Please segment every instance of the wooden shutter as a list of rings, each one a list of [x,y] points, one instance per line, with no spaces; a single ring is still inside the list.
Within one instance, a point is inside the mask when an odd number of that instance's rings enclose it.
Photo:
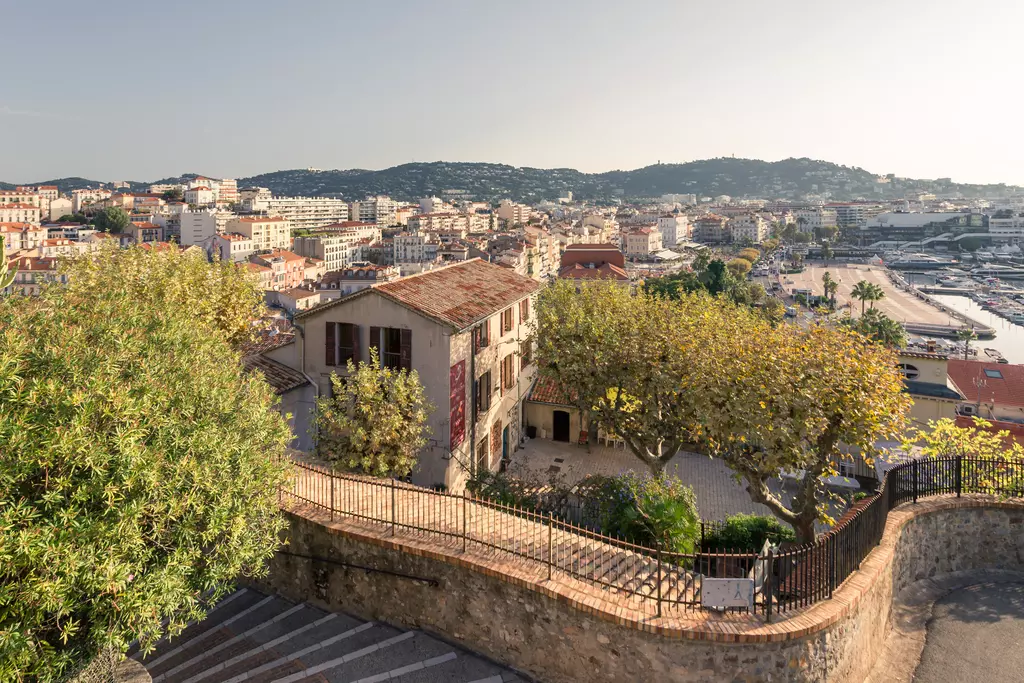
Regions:
[[[501,363],[500,378],[500,390],[501,396],[504,396],[507,381],[506,374],[506,368],[507,364],[503,358]]]
[[[325,331],[325,364],[328,366],[335,366],[337,361],[336,358],[336,323],[327,321]]]
[[[383,360],[381,356],[380,341],[380,334],[381,328],[376,326],[371,326],[370,331],[369,348],[377,350],[378,358],[378,367],[383,367]]]
[[[360,326],[353,324],[350,326],[351,332],[352,359],[354,364],[358,364],[360,361],[360,351],[359,342]]]
[[[521,322],[529,320],[530,310],[530,301],[531,300],[527,299],[520,302],[520,318]]]
[[[411,355],[412,331],[408,329],[402,329],[401,333],[399,354],[400,360],[400,368],[411,371]]]

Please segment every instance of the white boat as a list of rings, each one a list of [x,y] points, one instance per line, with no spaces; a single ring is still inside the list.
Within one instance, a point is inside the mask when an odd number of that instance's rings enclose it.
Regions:
[[[969,273],[975,277],[1013,279],[1019,279],[1024,278],[1024,268],[1000,264],[988,264],[972,269]]]
[[[940,269],[956,264],[955,260],[948,258],[933,256],[918,253],[902,255],[898,258],[887,263],[890,268],[899,269]]]

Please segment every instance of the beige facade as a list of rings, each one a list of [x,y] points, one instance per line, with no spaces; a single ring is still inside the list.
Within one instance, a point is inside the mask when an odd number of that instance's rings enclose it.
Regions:
[[[623,234],[624,252],[628,259],[642,259],[647,258],[662,248],[661,233],[657,228],[652,226],[637,229]]]
[[[270,251],[276,249],[289,249],[291,244],[291,224],[286,220],[279,217],[239,217],[229,220],[225,226],[225,232],[239,233],[252,239],[254,250],[259,251]]]
[[[372,332],[382,336],[373,342],[382,350],[382,359],[390,363],[404,362],[418,374],[434,410],[427,419],[432,435],[412,476],[413,483],[430,486],[439,485],[460,492],[473,468],[497,469],[501,460],[517,449],[521,439],[522,404],[536,374],[528,339],[535,284],[525,287],[526,292],[462,329],[391,298],[385,291],[388,287],[406,287],[413,278],[434,277],[449,269],[441,269],[384,285],[385,290],[374,287],[298,316],[295,321],[303,330],[300,343],[299,369],[317,382],[322,394],[331,391],[330,374],[345,371],[341,356],[327,347],[328,325],[344,323],[355,327],[331,327],[333,340],[356,338],[355,351],[359,360],[367,360]],[[515,278],[499,267],[472,261],[449,268],[485,268],[503,272],[501,278]],[[461,414],[463,427],[452,448],[452,424]],[[479,335],[486,328],[485,345]],[[461,394],[453,388],[462,385]]]

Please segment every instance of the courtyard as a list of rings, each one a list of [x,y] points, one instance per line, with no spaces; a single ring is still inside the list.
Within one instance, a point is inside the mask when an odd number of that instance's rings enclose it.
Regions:
[[[529,475],[531,479],[545,481],[554,476],[566,484],[572,485],[591,475],[614,476],[631,470],[645,474],[648,468],[628,449],[592,444],[589,450],[584,446],[544,439],[532,439],[512,455],[509,471],[513,476]],[[766,515],[772,514],[766,506],[752,501],[743,484],[738,482],[723,461],[693,452],[680,451],[666,466],[666,473],[678,477],[694,489],[700,515],[705,520],[722,520],[737,513]],[[781,480],[774,480],[768,487],[787,502],[792,494],[791,484],[787,485]],[[830,514],[834,516],[846,504],[837,502]]]

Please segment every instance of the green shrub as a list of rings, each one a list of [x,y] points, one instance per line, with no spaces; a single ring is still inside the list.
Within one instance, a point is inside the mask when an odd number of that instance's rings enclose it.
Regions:
[[[796,538],[793,530],[774,517],[758,515],[737,514],[729,517],[724,525],[705,537],[704,544],[705,549],[729,550],[739,552],[757,553],[762,549],[766,540],[770,540],[773,545],[795,542]]]
[[[613,478],[606,479],[592,494],[599,504],[602,532],[622,538],[630,542],[680,553],[694,552],[699,542],[700,532],[700,520],[693,490],[678,478],[664,475],[656,477],[642,476],[631,471]]]
[[[473,496],[503,505],[532,509],[537,508],[539,500],[537,493],[538,487],[536,483],[502,473],[480,470],[472,475],[466,485],[467,489]]]

